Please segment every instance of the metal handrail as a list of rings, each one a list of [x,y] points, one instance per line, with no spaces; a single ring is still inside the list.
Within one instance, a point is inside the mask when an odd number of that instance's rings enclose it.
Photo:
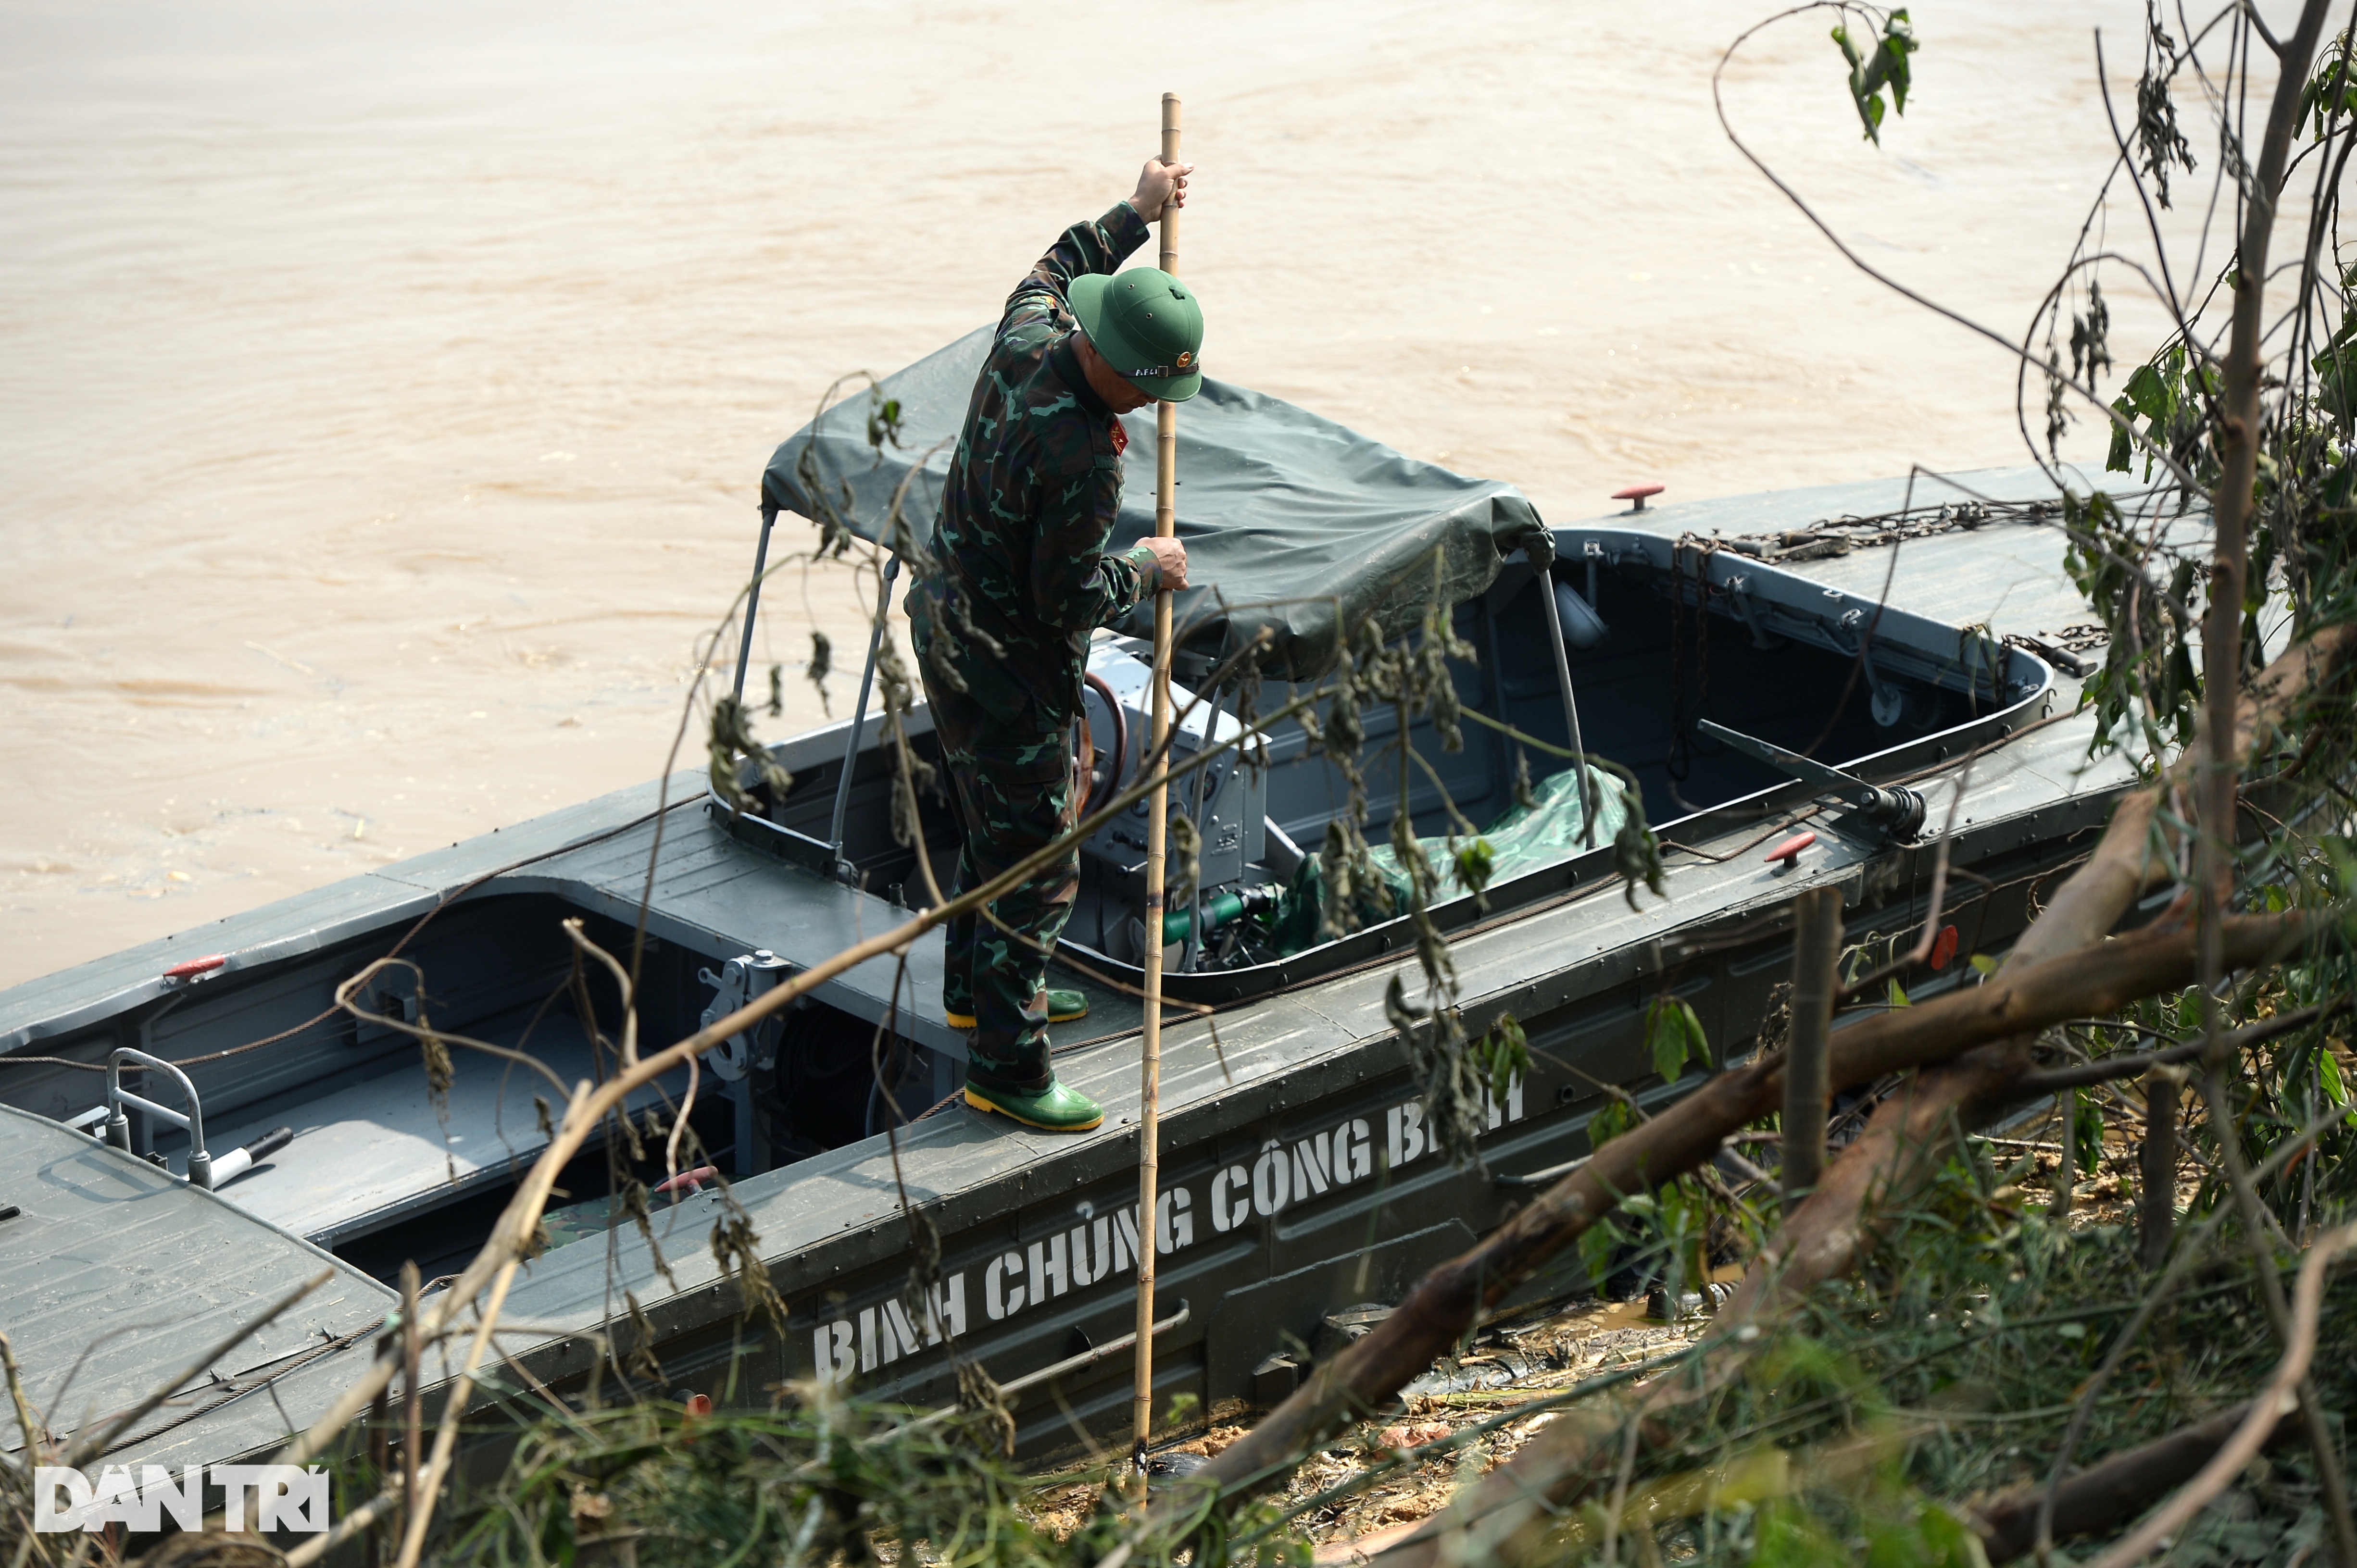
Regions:
[[[190,1143],[187,1177],[193,1186],[210,1190],[212,1186],[211,1160],[204,1138],[199,1099],[189,1079],[178,1065],[133,1047],[120,1046],[109,1056],[106,1096],[109,1113],[106,1133],[106,1143],[127,1153],[131,1147],[128,1118],[124,1106],[135,1106],[189,1133]],[[120,1068],[125,1059],[168,1074],[179,1084],[187,1107],[186,1115],[122,1088]]]
[[[778,509],[765,503],[761,508],[761,527],[752,576],[748,590],[740,650],[735,673],[734,696],[741,705],[754,637],[754,630],[761,588],[766,572],[766,557]]]
[[[890,590],[901,566],[898,555],[888,556],[880,576],[876,616],[832,812],[830,836],[834,875],[842,881],[856,884],[858,871],[843,856],[851,789],[880,651],[886,630]]]

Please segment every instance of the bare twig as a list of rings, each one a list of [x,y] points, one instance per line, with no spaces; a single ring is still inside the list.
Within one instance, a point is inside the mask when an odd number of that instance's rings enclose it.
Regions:
[[[2158,1067],[2189,1062],[2199,1058],[2209,1047],[2199,1039],[2152,1051],[2101,1057],[2087,1062],[2026,1074],[2017,1084],[2017,1097],[2023,1101],[2034,1100],[2065,1089],[2147,1075]],[[2330,1018],[2348,1009],[2357,999],[2344,996],[2250,1024],[2222,1037],[2222,1047],[2231,1055]]]
[[[666,1182],[675,1179],[679,1171],[678,1151],[682,1136],[694,1105],[699,1085],[700,1058],[691,1057],[687,1064],[689,1079],[681,1106],[675,1116],[666,1142],[665,1157],[665,1173]]]
[[[13,1351],[13,1346],[5,1333],[0,1333],[0,1369],[4,1370],[15,1413],[24,1438],[23,1451],[27,1467],[40,1464],[48,1446],[42,1426],[33,1416],[22,1385],[19,1369]]]
[[[541,1060],[526,1052],[438,1029],[427,1028],[397,1016],[377,1014],[360,1005],[356,999],[384,969],[398,967],[407,970],[422,983],[423,972],[414,962],[390,956],[374,961],[336,987],[335,1007],[368,1023],[394,1030],[420,1042],[437,1041],[447,1045],[455,1045],[524,1066],[539,1073],[560,1095],[567,1092],[567,1086]]]
[[[409,1517],[396,1568],[415,1568],[443,1479],[447,1474],[461,1421],[473,1389],[474,1380],[521,1259],[511,1254],[501,1265],[482,1312],[461,1371],[453,1387],[436,1436],[430,1466],[417,1484],[424,1495]]]
[[[402,1502],[403,1489],[399,1484],[387,1486],[373,1497],[350,1510],[325,1532],[312,1536],[287,1550],[284,1558],[287,1568],[308,1568],[360,1532],[370,1528]]]
[[[2175,1071],[2153,1070],[2147,1079],[2145,1132],[2141,1154],[2141,1180],[2139,1224],[2139,1258],[2146,1271],[2158,1269],[2168,1257],[2175,1224],[2179,1079]]]
[[[561,922],[567,938],[579,951],[597,960],[612,974],[619,989],[622,1022],[621,1059],[625,1068],[635,1066],[638,1060],[637,1037],[637,1017],[631,972],[597,944],[587,940],[584,932],[584,923],[579,918],[569,918]]]

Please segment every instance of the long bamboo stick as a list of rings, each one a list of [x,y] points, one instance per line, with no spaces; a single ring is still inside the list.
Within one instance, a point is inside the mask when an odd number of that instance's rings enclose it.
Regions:
[[[1781,1183],[1790,1203],[1819,1186],[1824,1171],[1829,1097],[1829,1029],[1844,931],[1840,889],[1826,886],[1803,892],[1794,899],[1795,929],[1794,961],[1781,1137]]]
[[[1165,589],[1156,595],[1150,750],[1158,770],[1148,810],[1144,935],[1144,1004],[1139,1124],[1139,1200],[1133,1461],[1141,1495],[1145,1489],[1147,1446],[1153,1418],[1153,1336],[1158,1200],[1158,1091],[1164,935],[1165,858],[1168,794],[1167,760],[1163,760],[1171,714],[1172,599]],[[1160,400],[1157,409],[1156,535],[1175,536],[1176,404]],[[1180,142],[1180,100],[1168,91],[1161,98],[1160,159],[1167,165],[1178,161]],[[1166,273],[1176,274],[1178,208],[1167,200],[1160,214],[1158,266]]]

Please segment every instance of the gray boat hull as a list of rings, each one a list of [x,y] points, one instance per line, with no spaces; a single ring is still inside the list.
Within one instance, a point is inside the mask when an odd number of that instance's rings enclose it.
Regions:
[[[1515,1181],[1585,1154],[1602,1084],[1662,1103],[1642,1038],[1649,1002],[1666,991],[1694,1005],[1723,1064],[1756,1036],[1770,989],[1785,976],[1791,948],[1782,910],[1796,891],[1841,887],[1852,941],[1920,928],[1961,752],[1920,783],[1932,824],[1920,843],[1899,843],[1834,813],[1810,818],[1818,843],[1790,869],[1765,864],[1763,840],[1805,808],[1806,789],[1772,789],[1666,829],[1667,897],[1630,907],[1601,861],[1576,856],[1485,916],[1469,904],[1450,913],[1468,1030],[1511,1012],[1528,1031],[1534,1064],[1493,1108],[1480,1167],[1441,1157],[1422,1129],[1418,1096],[1383,996],[1394,976],[1418,983],[1397,931],[1372,931],[1248,984],[1234,975],[1188,976],[1210,1016],[1164,1028],[1162,1215],[1135,1215],[1136,1003],[1082,978],[1090,1022],[1058,1030],[1060,1074],[1104,1102],[1106,1124],[1093,1134],[1050,1138],[953,1106],[734,1181],[789,1315],[782,1333],[744,1312],[708,1246],[717,1199],[658,1200],[655,1230],[666,1270],[630,1226],[552,1249],[526,1267],[509,1306],[487,1402],[525,1398],[524,1376],[577,1396],[595,1375],[599,1335],[630,1346],[626,1289],[652,1329],[651,1352],[674,1393],[751,1401],[821,1378],[866,1397],[950,1403],[950,1340],[1004,1383],[1078,1359],[1019,1399],[1018,1450],[1034,1457],[1125,1441],[1135,1252],[1158,1244],[1157,1389],[1193,1394],[1207,1412],[1288,1391],[1329,1312],[1397,1298],[1424,1270],[1469,1245],[1529,1189]],[[667,1039],[694,1028],[700,967],[759,948],[807,962],[906,917],[888,902],[748,843],[693,776],[629,790],[0,994],[0,1051],[99,1061],[115,1044],[193,1057],[303,1025],[327,995],[426,914],[440,912],[406,948],[439,1019],[519,1018],[545,996],[570,960],[551,934],[564,913],[617,943],[639,917],[658,821],[644,1039]],[[1951,858],[1963,873],[1947,918],[1966,951],[2002,952],[2058,868],[2090,843],[2130,777],[2125,764],[2088,763],[2074,682],[2058,675],[2002,711],[1976,714],[1969,744],[1988,748],[1971,766]],[[391,1248],[416,1248],[434,1217],[491,1211],[544,1140],[529,1103],[545,1084],[513,1082],[426,1211],[389,1201],[323,1230],[241,1205],[239,1188],[182,1195],[232,1249],[241,1233],[307,1257],[316,1238],[347,1262],[354,1305],[378,1312]],[[1910,542],[1900,551],[1892,605],[1949,626],[2041,632],[2084,618],[2060,567],[2060,532],[2014,521]],[[143,1423],[115,1458],[173,1464],[257,1455],[325,1407],[371,1353],[364,1336],[274,1371],[259,1349],[224,1359],[225,1385],[191,1391],[169,1423]],[[416,1074],[415,1050],[398,1032],[332,1024],[268,1050],[193,1069],[210,1127],[262,1127],[322,1080],[391,1086]],[[963,1043],[940,1017],[938,937],[822,988],[829,1015],[867,1028],[889,1017],[930,1067],[896,1086],[910,1111],[940,1100]],[[1606,520],[1587,532],[1753,532],[1898,505],[1898,482],[1739,499]],[[22,1200],[45,1223],[90,1229],[128,1200],[51,1173],[92,1161],[153,1168],[78,1135],[44,1133]],[[0,1101],[62,1119],[92,1101],[91,1075],[65,1068],[11,1068]],[[192,1339],[174,1327],[129,1337],[108,1399],[185,1364]],[[1805,574],[1827,593],[1870,608],[1890,562],[1885,551],[1811,564]],[[0,1322],[40,1304],[59,1265],[16,1252],[0,1267]],[[941,1293],[928,1313],[906,1305],[914,1224],[937,1233]],[[790,767],[823,769],[842,726],[781,748]],[[230,961],[198,982],[162,979],[177,961],[219,951]],[[1970,980],[1964,961],[1910,983],[1918,995]],[[1940,768],[1933,746],[1884,761],[1884,774]],[[67,1320],[55,1323],[34,1381],[56,1378]],[[1975,484],[2030,499],[2028,475],[1975,476]],[[147,1289],[128,1259],[113,1289]],[[1531,1288],[1574,1289],[1569,1270]]]

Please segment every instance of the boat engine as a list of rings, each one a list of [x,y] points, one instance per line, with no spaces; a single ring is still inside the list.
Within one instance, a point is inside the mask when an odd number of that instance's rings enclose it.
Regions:
[[[1165,921],[1166,963],[1197,962],[1203,944],[1190,940],[1199,903],[1206,939],[1235,918],[1273,899],[1276,890],[1265,865],[1273,846],[1263,772],[1244,766],[1240,749],[1218,756],[1195,771],[1174,779],[1169,790],[1169,811],[1196,823],[1200,841],[1198,897],[1180,906],[1175,856],[1169,867],[1173,901]],[[1150,657],[1129,639],[1100,639],[1090,650],[1085,696],[1087,814],[1135,781],[1151,741]],[[1142,962],[1149,801],[1141,799],[1082,843],[1084,902],[1095,907],[1076,911],[1071,933],[1124,962]],[[1205,698],[1174,682],[1171,689],[1174,767],[1211,746],[1239,740],[1243,727],[1213,693]],[[1277,845],[1287,873],[1297,855],[1286,856]]]

